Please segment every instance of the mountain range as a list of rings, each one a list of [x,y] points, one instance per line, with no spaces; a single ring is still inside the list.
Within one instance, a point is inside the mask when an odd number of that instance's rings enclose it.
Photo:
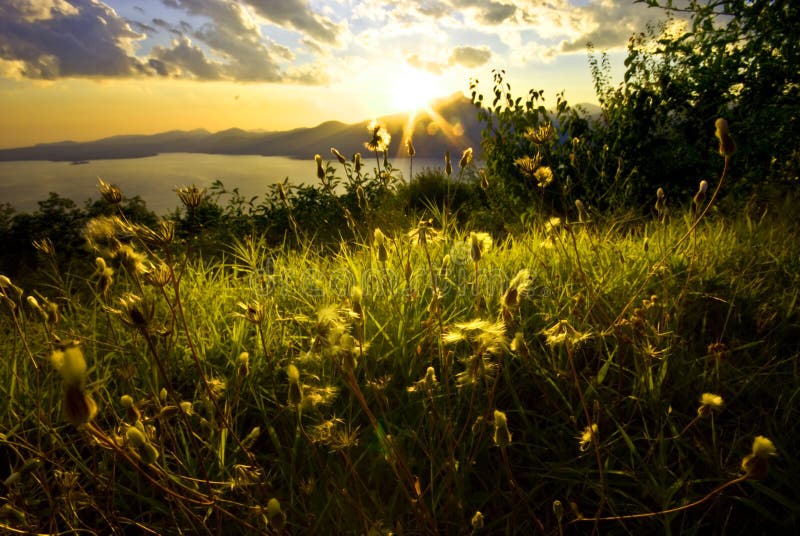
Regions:
[[[0,161],[27,160],[69,161],[81,163],[89,160],[144,157],[173,152],[242,155],[280,156],[298,158],[312,158],[315,153],[326,153],[333,146],[347,156],[358,152],[367,153],[363,143],[371,138],[367,121],[351,124],[328,120],[314,127],[275,132],[254,132],[235,128],[213,133],[203,129],[184,131],[179,130],[150,135],[120,135],[87,142],[69,141],[39,144],[27,147],[0,149]],[[421,111],[415,116],[412,137],[417,157],[440,157],[449,149],[457,160],[464,148],[471,147],[478,153],[482,125],[478,121],[476,107],[465,97],[459,93],[433,103],[429,111]],[[391,135],[390,154],[405,156],[405,148],[399,149],[407,136],[402,135],[410,114],[395,114],[378,119]]]

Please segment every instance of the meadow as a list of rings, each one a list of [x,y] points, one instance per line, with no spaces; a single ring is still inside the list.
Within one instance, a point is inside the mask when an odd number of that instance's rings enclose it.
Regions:
[[[271,184],[261,199],[216,184],[175,188],[181,208],[159,219],[108,176],[99,183],[101,198],[82,209],[53,193],[34,214],[19,214],[0,203],[0,481],[0,532],[15,534],[796,534],[800,526],[799,418],[800,262],[797,183],[800,175],[796,2],[692,2],[683,10],[658,0],[644,3],[692,20],[684,34],[669,33],[667,23],[631,37],[623,82],[612,87],[608,56],[590,51],[589,62],[602,113],[594,122],[557,96],[555,106],[546,106],[541,90],[516,98],[502,71],[495,71],[489,99],[470,87],[483,130],[478,170],[468,148],[441,170],[409,169],[407,184],[388,160],[389,138],[379,124],[370,127],[362,155],[317,157],[314,185]],[[414,140],[401,140],[412,164]]]
[[[100,190],[112,213],[91,218],[81,231],[90,253],[62,269],[57,260],[58,240],[36,242],[40,269],[26,288],[1,275],[2,342],[0,447],[3,453],[2,529],[10,533],[298,534],[631,533],[731,534],[796,528],[800,511],[794,485],[800,468],[792,457],[800,439],[797,421],[800,248],[791,200],[740,204],[733,215],[715,209],[729,161],[723,142],[719,184],[688,199],[667,201],[660,193],[648,215],[589,212],[581,201],[563,214],[526,221],[523,231],[494,240],[489,233],[463,229],[446,205],[428,204],[424,218],[381,230],[375,217],[347,218],[352,235],[321,248],[303,229],[284,190],[291,230],[282,244],[244,233],[208,255],[200,249],[202,228],[176,233],[175,221],[162,219],[150,226],[130,221],[119,208],[123,192],[101,180]],[[189,217],[207,202],[205,190],[187,186],[176,191]],[[320,161],[319,177],[325,184],[334,173]],[[349,161],[342,167],[351,181],[354,169]]]

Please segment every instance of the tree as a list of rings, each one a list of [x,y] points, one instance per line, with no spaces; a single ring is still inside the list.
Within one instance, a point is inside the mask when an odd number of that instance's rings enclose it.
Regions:
[[[637,170],[641,179],[634,194],[640,201],[661,186],[683,194],[693,191],[700,179],[713,177],[720,167],[712,132],[716,117],[727,117],[738,145],[734,174],[740,178],[738,188],[752,188],[766,180],[796,179],[800,161],[797,142],[799,132],[800,90],[800,50],[796,37],[800,31],[800,4],[789,0],[729,0],[690,1],[681,7],[670,0],[637,0],[667,13],[667,22],[631,37],[625,62],[626,70],[623,83],[614,89],[608,83],[607,64],[592,57],[590,62],[597,92],[603,109],[603,118],[596,131],[606,139],[611,151],[621,155],[628,168]],[[686,20],[684,29],[679,23]]]

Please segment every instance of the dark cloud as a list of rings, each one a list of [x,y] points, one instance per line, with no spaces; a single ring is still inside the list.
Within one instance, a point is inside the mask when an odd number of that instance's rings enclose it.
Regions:
[[[490,59],[492,54],[488,47],[458,46],[452,52],[449,61],[449,65],[457,65],[469,68],[474,68],[486,64]]]
[[[229,80],[249,82],[287,82],[309,84],[327,83],[328,77],[322,68],[284,67],[285,63],[295,60],[292,51],[264,37],[256,23],[240,2],[229,0],[161,0],[166,5],[207,21],[196,28],[184,21],[173,23],[160,18],[152,19],[151,23],[124,20],[105,4],[92,0],[0,0],[0,59],[12,62],[19,76],[30,78],[53,79],[64,77],[131,77],[154,76],[200,80]],[[335,38],[335,34],[325,34],[326,20],[318,17],[306,20],[301,15],[290,16],[290,8],[296,3],[283,1],[274,4],[282,9],[280,19],[287,17],[291,25],[309,29],[309,34],[327,40]],[[177,37],[170,44],[155,46],[148,55],[136,56],[134,42],[164,29]],[[311,20],[319,22],[319,27],[312,26]]]
[[[70,3],[58,1],[39,2],[35,0],[4,0],[0,5],[0,59],[19,62],[19,75],[30,78],[51,79],[62,77],[125,77],[139,74],[147,67],[131,53],[131,43],[142,36],[131,28],[129,24],[105,5],[88,0],[74,0]]]
[[[138,21],[131,20],[127,20],[128,23],[134,31],[140,34],[144,34],[148,35],[150,34],[154,34],[158,32],[158,30],[152,26],[142,23]]]
[[[158,46],[153,49],[151,53],[150,65],[154,67],[159,75],[180,78],[194,78],[204,80],[217,80],[222,78],[222,73],[219,64],[213,63],[208,60],[201,49],[193,45],[188,38],[183,37],[172,42],[172,49]]]
[[[341,32],[341,27],[331,20],[313,12],[306,0],[245,0],[245,2],[255,10],[258,15],[279,26],[293,29],[301,33],[309,40],[328,45],[337,45]]]

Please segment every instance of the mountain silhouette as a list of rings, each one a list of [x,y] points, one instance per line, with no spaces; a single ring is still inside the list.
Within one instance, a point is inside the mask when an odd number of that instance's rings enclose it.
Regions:
[[[349,124],[328,120],[314,127],[275,132],[254,132],[235,128],[213,133],[203,129],[184,131],[177,130],[151,135],[120,135],[87,142],[67,141],[0,150],[0,161],[29,160],[71,161],[77,163],[91,160],[142,157],[174,152],[243,155],[279,156],[297,158],[312,158],[317,152],[330,159],[329,148],[334,147],[347,156],[361,151],[365,159],[372,156],[363,144],[372,136],[367,128],[370,121]],[[416,150],[416,156],[428,158],[442,157],[448,149],[456,160],[464,149],[471,146],[478,157],[480,153],[479,145],[482,126],[477,118],[477,109],[463,94],[457,93],[432,103],[428,111],[421,111],[414,117],[412,129],[404,135],[404,130],[409,123],[409,114],[395,114],[378,119],[391,135],[390,156],[406,156],[405,141],[410,135]]]

